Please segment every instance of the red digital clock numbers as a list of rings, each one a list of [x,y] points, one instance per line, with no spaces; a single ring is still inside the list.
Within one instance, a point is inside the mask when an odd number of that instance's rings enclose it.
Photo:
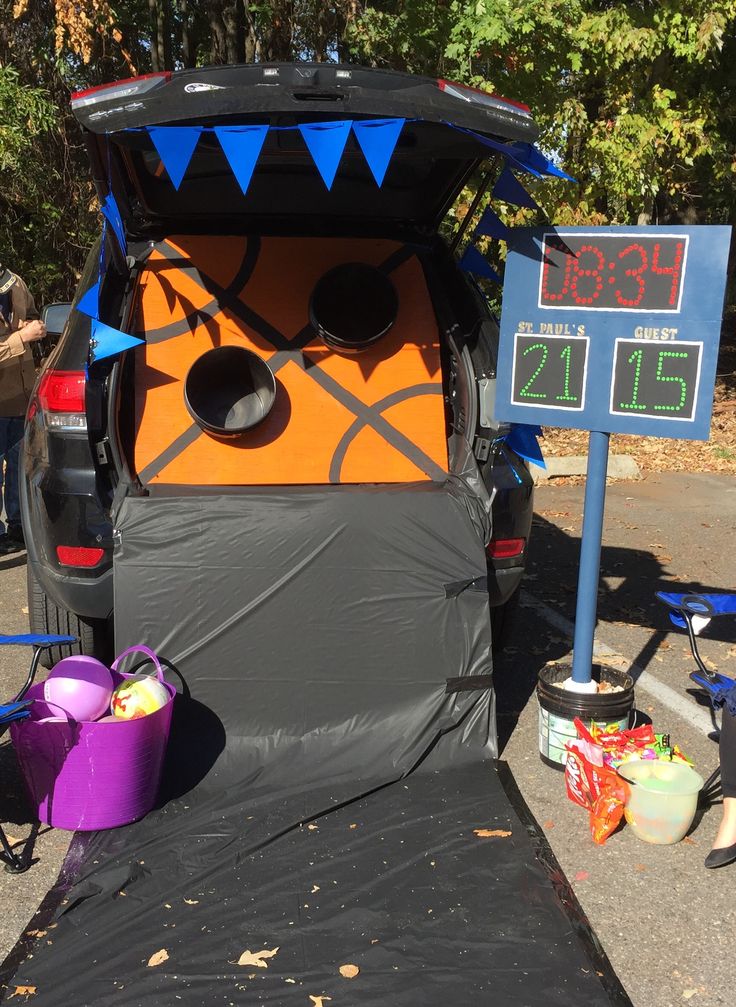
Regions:
[[[645,311],[678,312],[685,271],[688,236],[600,233],[594,236],[549,234],[544,237],[539,307],[594,310]]]

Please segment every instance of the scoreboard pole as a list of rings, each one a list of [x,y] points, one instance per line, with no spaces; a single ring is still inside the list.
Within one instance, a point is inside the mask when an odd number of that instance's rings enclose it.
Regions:
[[[584,688],[576,690],[575,686],[589,686],[592,680],[594,637],[597,618],[597,598],[599,581],[610,433],[592,430],[589,435],[589,445],[576,607],[572,672],[572,691],[588,691]]]

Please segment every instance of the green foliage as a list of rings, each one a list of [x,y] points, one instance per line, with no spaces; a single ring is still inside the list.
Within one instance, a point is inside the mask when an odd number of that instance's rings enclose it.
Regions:
[[[732,220],[736,204],[732,191],[735,135],[730,100],[736,80],[734,71],[736,7],[732,1],[724,2],[604,3],[593,0],[549,0],[543,6],[531,0],[453,0],[453,26],[445,52],[464,81],[528,102],[541,126],[541,146],[558,156],[580,183],[575,188],[558,183],[548,186],[547,205],[551,216],[570,222],[594,218],[597,223]]]
[[[732,0],[479,0],[223,0],[114,0],[83,0],[67,5],[67,27],[57,36],[59,0],[0,0],[0,256],[26,272],[42,296],[68,295],[94,229],[94,199],[78,134],[67,113],[69,90],[152,69],[238,59],[338,59],[462,81],[528,103],[541,128],[540,146],[577,178],[578,184],[555,181],[534,183],[536,198],[558,223],[733,222],[736,215],[736,118],[732,112],[736,81],[736,2]],[[73,28],[84,12],[89,15],[88,62]],[[534,219],[530,211],[499,208],[510,224]],[[472,189],[459,201],[458,220],[468,210]],[[12,18],[14,1],[21,17]]]

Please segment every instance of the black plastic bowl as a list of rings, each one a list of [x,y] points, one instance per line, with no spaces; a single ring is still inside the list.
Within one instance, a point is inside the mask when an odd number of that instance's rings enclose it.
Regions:
[[[261,357],[244,347],[222,346],[206,352],[193,363],[185,379],[184,392],[186,406],[196,423],[206,432],[216,437],[227,438],[237,437],[258,424],[269,414],[275,400],[276,388],[275,378],[269,366]]]
[[[330,347],[346,353],[358,352],[380,340],[389,330],[395,321],[398,310],[398,299],[395,288],[389,278],[375,267],[361,263],[346,263],[334,268],[322,276],[312,292],[309,308],[310,322],[324,342]]]

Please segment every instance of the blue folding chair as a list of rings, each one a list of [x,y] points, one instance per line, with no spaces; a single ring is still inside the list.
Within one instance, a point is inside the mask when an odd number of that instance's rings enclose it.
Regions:
[[[24,701],[24,697],[33,683],[38,667],[42,651],[53,646],[78,642],[78,638],[73,636],[24,634],[14,636],[0,635],[0,645],[24,645],[33,647],[33,654],[27,678],[14,699],[9,703],[4,705],[0,704],[0,736],[12,721],[27,718],[30,714],[31,701]],[[24,855],[18,855],[12,850],[2,826],[0,826],[0,844],[2,848],[0,859],[4,861],[6,871],[16,874],[24,873],[30,866],[30,859]]]
[[[669,618],[673,624],[687,630],[692,654],[698,670],[690,673],[690,678],[707,693],[715,710],[724,707],[736,717],[736,680],[707,668],[700,655],[697,640],[698,628],[704,628],[704,624],[699,625],[697,621],[723,616],[736,616],[736,594],[699,594],[695,593],[679,594],[658,591],[655,596],[670,608]],[[701,803],[713,804],[721,797],[720,778],[720,767],[710,775],[701,792]]]

